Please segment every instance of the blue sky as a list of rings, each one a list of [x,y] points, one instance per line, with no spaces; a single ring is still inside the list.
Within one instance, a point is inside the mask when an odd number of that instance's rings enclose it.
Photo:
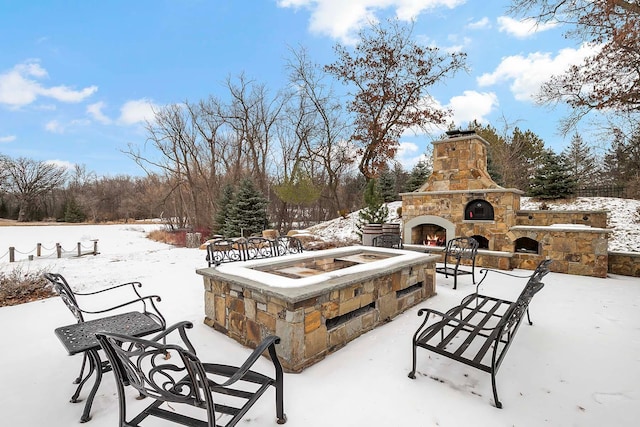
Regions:
[[[441,105],[453,108],[455,123],[463,125],[474,118],[501,129],[506,121],[537,133],[548,147],[560,152],[570,140],[557,134],[557,122],[566,112],[561,107],[553,110],[535,105],[531,99],[539,84],[589,53],[589,49],[564,38],[561,26],[537,27],[505,15],[509,1],[449,0],[166,0],[106,1],[0,0],[0,154],[26,157],[70,165],[79,164],[100,175],[143,175],[143,171],[122,152],[130,143],[145,150],[144,122],[153,107],[226,95],[223,80],[244,73],[275,92],[286,84],[285,62],[290,47],[304,46],[315,63],[332,63],[334,43],[351,43],[358,28],[369,20],[393,17],[415,20],[414,37],[421,42],[449,50],[461,50],[467,53],[470,71],[433,88],[431,94]],[[423,152],[433,136],[408,134],[402,138],[401,162],[409,168]]]

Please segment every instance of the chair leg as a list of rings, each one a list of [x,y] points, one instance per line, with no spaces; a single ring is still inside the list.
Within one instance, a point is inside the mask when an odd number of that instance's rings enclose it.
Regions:
[[[78,382],[78,386],[75,391],[70,400],[71,403],[76,403],[80,401],[78,398],[82,389],[84,385],[91,376],[95,370],[100,370],[100,366],[96,366],[92,358],[88,356],[85,351],[84,358],[89,360],[89,369],[85,377]]]
[[[275,372],[276,404],[276,408],[277,424],[285,424],[287,420],[286,414],[284,412],[284,391],[283,370],[279,360],[277,357],[275,346],[273,344],[269,346],[269,354],[273,363],[275,368]]]
[[[417,351],[417,347],[414,342],[413,344],[412,342],[412,369],[408,375],[409,378],[414,379],[415,379],[416,363]]]
[[[533,324],[530,318],[529,308],[527,308],[526,312],[527,316],[527,320],[530,326],[531,325]]]
[[[87,357],[86,353],[84,353],[83,356],[83,360],[82,362],[80,371],[77,378],[73,381],[73,384],[78,384],[82,381],[84,370],[86,365]]]
[[[495,371],[491,371],[492,386],[495,404],[498,409],[502,409],[502,403],[499,401],[497,393],[497,388],[496,384]]]

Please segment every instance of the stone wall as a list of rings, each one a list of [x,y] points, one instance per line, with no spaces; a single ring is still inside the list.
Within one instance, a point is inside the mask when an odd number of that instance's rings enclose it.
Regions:
[[[509,233],[509,238],[513,241],[523,236],[538,241],[540,248],[538,254],[522,253],[514,253],[511,264],[512,268],[534,269],[537,264],[545,258],[549,258],[554,260],[551,266],[551,270],[556,272],[597,277],[606,277],[608,269],[608,234],[610,230],[586,227],[574,228],[565,228],[553,226],[541,227],[515,226]]]
[[[640,253],[626,252],[609,252],[608,263],[609,272],[615,274],[623,275],[627,276],[640,277]]]
[[[278,355],[285,370],[289,372],[299,372],[340,348],[360,335],[393,318],[410,307],[435,294],[435,259],[431,256],[428,261],[418,265],[380,274],[375,277],[296,302],[292,302],[236,283],[204,275],[206,324],[227,335],[244,345],[254,348],[267,335],[278,335],[282,342],[277,346]]]
[[[540,211],[526,210],[516,212],[516,225],[535,226],[548,226],[554,224],[581,224],[599,228],[607,228],[607,211],[562,211],[542,210]]]

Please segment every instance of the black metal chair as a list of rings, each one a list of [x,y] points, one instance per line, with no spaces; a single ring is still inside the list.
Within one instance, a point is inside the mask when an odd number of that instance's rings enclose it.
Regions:
[[[475,275],[475,265],[477,252],[479,244],[474,238],[468,237],[459,237],[448,240],[444,253],[444,267],[436,267],[436,272],[446,275],[444,277],[454,276],[454,285],[453,289],[457,289],[457,277],[460,275],[472,275],[473,284],[476,284]],[[466,259],[471,263],[470,270],[460,268],[461,262]]]
[[[189,322],[181,322],[169,327],[152,339],[147,340],[119,334],[98,333],[96,336],[112,365],[118,367],[115,371],[119,399],[119,427],[135,427],[147,417],[154,416],[187,426],[234,427],[271,385],[275,388],[277,424],[286,423],[283,401],[283,372],[274,347],[280,341],[277,336],[269,336],[258,346],[240,367],[200,362],[185,330],[194,326]],[[152,403],[128,422],[124,385],[131,385],[143,396],[153,399]],[[270,377],[250,369],[266,350],[268,351],[275,370],[275,377]],[[206,417],[194,418],[192,411],[177,412],[170,404],[184,404],[205,410]],[[181,344],[164,344],[159,341],[179,334]],[[169,410],[162,408],[162,404],[167,404]]]
[[[163,316],[157,308],[155,302],[160,302],[160,297],[156,295],[152,295],[142,296],[137,289],[143,285],[139,282],[130,282],[117,285],[91,292],[82,293],[73,291],[69,284],[61,274],[53,273],[45,273],[44,277],[52,284],[53,288],[74,316],[78,324],[106,313],[113,313],[134,307],[139,309],[139,311],[161,326],[163,330],[166,326],[166,322]],[[130,288],[133,292],[134,298],[111,307],[95,310],[86,310],[79,302],[79,300],[93,300],[95,305],[99,304],[99,298],[107,292]],[[83,386],[91,375],[91,370],[85,377],[84,372],[88,357],[85,352],[80,371],[77,378],[72,382],[79,385],[71,399],[72,402],[76,402]],[[99,368],[104,372],[111,370],[111,366],[104,360]],[[90,318],[85,319],[88,314]]]
[[[399,249],[403,249],[403,243],[400,235],[396,234],[385,233],[380,235],[373,238],[372,243],[374,247],[381,247]]]

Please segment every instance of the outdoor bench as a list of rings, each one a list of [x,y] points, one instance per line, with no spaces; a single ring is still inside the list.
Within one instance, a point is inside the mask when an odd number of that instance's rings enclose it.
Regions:
[[[274,239],[269,239],[262,237],[254,237],[235,239],[230,239],[222,238],[213,240],[207,244],[207,254],[206,259],[209,267],[219,265],[226,262],[243,261],[281,256],[286,254],[303,253],[303,247],[301,241],[295,237],[287,236],[281,236]]]
[[[544,285],[541,280],[549,271],[550,260],[544,260],[535,269],[518,298],[514,302],[495,297],[479,294],[476,287],[476,292],[463,298],[460,304],[443,313],[428,308],[420,309],[417,315],[426,317],[412,338],[413,362],[409,378],[415,379],[417,348],[420,347],[491,374],[493,394],[496,407],[503,408],[498,398],[496,384],[496,374],[513,340],[526,311],[528,323],[531,324],[528,307],[532,298]],[[478,286],[484,281],[489,271],[516,277],[522,277],[495,270],[483,269],[484,275]]]

